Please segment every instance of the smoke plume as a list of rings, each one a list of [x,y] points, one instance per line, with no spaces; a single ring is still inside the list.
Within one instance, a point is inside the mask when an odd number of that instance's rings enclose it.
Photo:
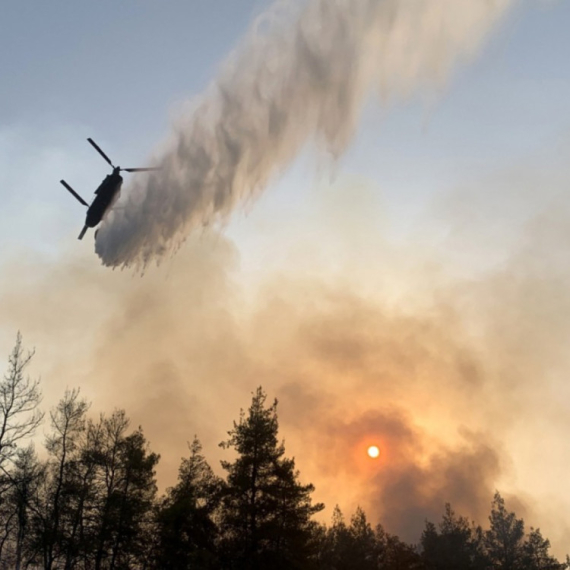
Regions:
[[[187,454],[186,442],[198,434],[210,464],[217,469],[226,452],[218,447],[259,384],[279,400],[280,431],[288,456],[295,456],[302,481],[316,484],[315,500],[326,502],[325,520],[337,502],[347,516],[360,504],[371,520],[409,540],[417,541],[424,519],[438,521],[448,500],[456,512],[485,524],[494,490],[518,496],[524,508],[515,507],[518,515],[543,530],[563,555],[570,534],[565,524],[568,501],[558,492],[569,465],[566,438],[570,425],[567,411],[570,326],[570,216],[566,191],[570,178],[564,152],[557,163],[525,161],[514,176],[475,181],[472,193],[463,190],[443,200],[451,239],[427,248],[425,236],[413,235],[398,245],[384,239],[379,224],[349,223],[360,215],[357,187],[346,186],[340,206],[333,192],[323,193],[318,216],[299,229],[298,242],[266,246],[282,264],[278,271],[264,271],[260,279],[252,279],[240,262],[248,255],[222,236],[209,231],[190,240],[175,259],[139,279],[126,272],[109,272],[90,257],[71,257],[64,263],[25,254],[3,269],[8,278],[0,281],[3,352],[8,353],[15,329],[23,330],[25,345],[38,348],[33,376],[41,374],[47,412],[67,387],[81,386],[82,394],[93,403],[93,413],[124,407],[134,426],[142,425],[154,451],[160,453],[159,479],[162,489],[175,481],[180,458]],[[489,250],[489,241],[503,262],[458,276],[452,259],[478,260],[474,246]],[[308,239],[318,242],[320,255],[311,256],[316,273],[301,271],[290,251],[304,253]],[[511,187],[517,188],[520,225],[511,218],[515,200],[493,201],[492,197],[509,196]],[[353,240],[363,232],[362,240],[374,246],[354,253]],[[329,270],[327,247],[332,249],[341,279]],[[378,445],[382,456],[374,462],[365,454],[368,445]],[[512,239],[495,240],[497,226],[512,234]],[[331,236],[349,244],[346,256]]]
[[[215,82],[174,125],[169,139],[153,160],[163,170],[133,179],[120,208],[115,209],[103,223],[96,238],[96,251],[106,266],[143,266],[175,251],[193,229],[223,222],[237,206],[256,197],[273,178],[286,168],[308,142],[338,157],[353,136],[366,95],[376,89],[384,101],[410,92],[421,83],[440,84],[458,58],[472,55],[489,29],[510,4],[509,0],[310,0],[306,2],[278,2],[257,21],[243,43],[228,59]]]

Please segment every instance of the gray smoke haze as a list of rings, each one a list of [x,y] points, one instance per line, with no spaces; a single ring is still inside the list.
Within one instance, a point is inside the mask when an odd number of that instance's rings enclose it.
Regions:
[[[559,486],[568,466],[565,435],[570,427],[567,412],[570,324],[570,215],[564,194],[570,179],[567,166],[552,165],[549,177],[528,174],[549,171],[542,161],[524,166],[514,180],[504,176],[445,197],[445,215],[450,221],[450,240],[425,249],[426,236],[414,235],[394,250],[371,227],[351,225],[345,201],[337,208],[349,222],[314,220],[299,242],[318,236],[321,250],[333,234],[343,240],[361,231],[374,248],[358,251],[367,275],[355,273],[351,259],[337,255],[342,275],[355,276],[353,281],[326,276],[326,256],[312,261],[324,271],[309,277],[288,260],[285,271],[263,275],[261,282],[242,283],[239,252],[225,237],[209,232],[190,240],[175,259],[139,279],[122,272],[109,272],[89,259],[54,265],[40,259],[21,259],[1,273],[11,278],[0,283],[0,312],[11,333],[3,342],[7,353],[16,327],[23,331],[26,344],[37,347],[36,368],[42,375],[47,407],[56,402],[66,386],[81,386],[95,413],[124,406],[134,425],[141,424],[161,459],[159,474],[161,487],[172,484],[187,442],[197,433],[214,468],[225,453],[217,447],[258,384],[279,399],[279,417],[288,455],[295,455],[302,479],[317,486],[315,498],[327,503],[326,519],[337,502],[347,515],[360,503],[371,520],[409,540],[417,540],[422,519],[439,520],[447,500],[458,513],[484,523],[495,488],[505,495],[516,493],[522,503],[508,502],[530,524],[538,525],[562,552],[568,533]],[[453,258],[477,259],[472,249],[489,245],[500,260],[467,276],[457,276]],[[364,451],[373,443],[381,448],[381,460],[372,463]],[[520,223],[501,224],[516,206]],[[399,297],[386,294],[385,282],[398,284]],[[504,233],[502,241],[494,241],[499,225]],[[510,199],[516,181],[519,202]],[[344,193],[353,200],[356,190],[349,186]],[[286,260],[286,245],[275,254]],[[320,210],[331,212],[331,201]],[[321,197],[334,202],[329,192]]]
[[[384,101],[407,94],[423,83],[441,84],[457,59],[473,55],[484,36],[512,2],[508,0],[300,0],[296,2],[278,2],[258,20],[241,46],[228,59],[215,82],[175,124],[167,142],[157,151],[153,162],[162,167],[160,172],[134,178],[119,205],[102,224],[96,238],[96,250],[104,265],[142,267],[173,253],[194,229],[223,222],[238,205],[253,199],[287,167],[308,142],[338,157],[353,136],[366,96],[377,90]]]

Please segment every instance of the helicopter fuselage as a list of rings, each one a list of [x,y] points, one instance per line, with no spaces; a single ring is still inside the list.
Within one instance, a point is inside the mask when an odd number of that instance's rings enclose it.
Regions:
[[[87,212],[85,225],[89,227],[94,227],[100,223],[105,214],[108,210],[118,198],[123,180],[122,176],[117,172],[113,172],[104,179],[95,192],[95,198],[89,207]]]
[[[99,224],[119,197],[123,179],[120,173],[122,171],[131,172],[144,172],[158,170],[160,169],[155,167],[147,168],[122,168],[118,166],[114,166],[110,159],[92,139],[88,137],[88,141],[103,158],[113,169],[112,173],[106,176],[95,192],[95,197],[93,201],[90,205],[63,179],[59,181],[82,205],[87,207],[86,222],[78,237],[81,240],[88,228],[93,228]]]

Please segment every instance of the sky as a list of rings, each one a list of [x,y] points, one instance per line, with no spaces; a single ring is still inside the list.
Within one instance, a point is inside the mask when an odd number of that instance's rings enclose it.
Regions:
[[[109,168],[85,140],[91,136],[118,165],[145,166],[198,104],[224,76],[228,56],[242,53],[237,76],[247,77],[250,54],[243,46],[253,22],[271,5],[260,0],[135,1],[72,4],[58,1],[7,4],[0,25],[0,195],[0,353],[8,355],[18,329],[35,354],[33,373],[41,376],[46,410],[57,402],[66,387],[80,387],[95,413],[123,406],[162,457],[158,473],[162,486],[172,484],[187,442],[196,434],[215,469],[225,453],[217,447],[258,384],[279,400],[279,415],[287,452],[296,457],[303,481],[312,481],[329,517],[336,502],[349,514],[357,504],[407,540],[417,540],[424,519],[438,520],[447,500],[461,513],[484,523],[496,488],[528,523],[541,528],[560,556],[566,552],[570,530],[564,483],[570,462],[566,444],[570,323],[568,205],[570,133],[569,5],[565,1],[514,1],[481,38],[470,57],[460,56],[448,73],[421,72],[408,93],[371,87],[359,110],[354,134],[336,160],[323,146],[306,140],[292,159],[277,165],[257,198],[244,198],[222,222],[205,229],[189,228],[177,250],[141,268],[109,269],[94,252],[93,232],[77,241],[85,210],[58,184],[62,177],[87,199]],[[364,452],[371,443],[380,446],[381,458],[371,461]],[[410,36],[402,49],[413,53],[420,40]],[[300,121],[291,108],[286,120],[294,126]],[[137,177],[131,192],[148,184]],[[387,79],[399,79],[398,68]]]

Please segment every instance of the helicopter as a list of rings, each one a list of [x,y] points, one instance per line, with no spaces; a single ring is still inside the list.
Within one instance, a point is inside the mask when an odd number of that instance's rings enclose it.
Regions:
[[[123,179],[119,172],[125,171],[128,172],[141,172],[159,170],[159,168],[122,168],[114,165],[108,157],[96,143],[90,138],[86,139],[99,153],[109,165],[113,168],[113,172],[106,177],[95,191],[95,197],[93,201],[90,205],[63,179],[59,181],[79,202],[88,208],[86,218],[85,224],[78,237],[81,240],[88,228],[97,226],[114,203],[118,199]]]

